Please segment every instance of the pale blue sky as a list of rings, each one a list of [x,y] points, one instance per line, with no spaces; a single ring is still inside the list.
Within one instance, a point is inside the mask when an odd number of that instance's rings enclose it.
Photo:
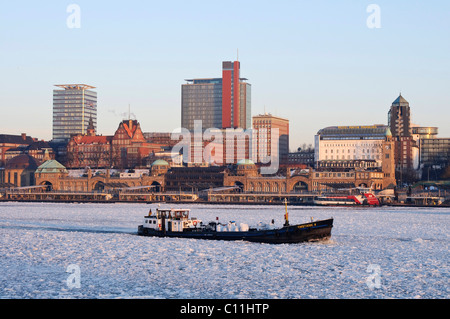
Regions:
[[[315,133],[324,126],[386,124],[389,107],[400,92],[410,103],[413,122],[425,126],[438,126],[442,137],[450,137],[450,1],[363,0],[321,1],[134,1],[10,1],[2,3],[0,11],[0,103],[2,122],[0,133],[17,134],[24,132],[42,139],[50,139],[52,132],[52,93],[54,83],[84,83],[98,87],[98,134],[113,134],[129,105],[145,131],[171,131],[181,125],[181,86],[186,78],[221,76],[221,61],[235,60],[238,47],[242,76],[247,77],[252,85],[252,115],[265,111],[290,119],[291,150],[303,143],[312,143]],[[369,15],[365,10],[373,2],[381,8],[381,29],[369,29],[365,23]],[[81,9],[81,29],[67,28],[67,5],[77,3]]]

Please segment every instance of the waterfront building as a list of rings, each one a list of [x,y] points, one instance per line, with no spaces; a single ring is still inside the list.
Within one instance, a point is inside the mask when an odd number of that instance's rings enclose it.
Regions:
[[[395,158],[396,168],[399,173],[398,176],[402,179],[403,174],[411,172],[415,169],[418,169],[418,162],[419,152],[413,134],[413,126],[411,123],[411,112],[409,102],[400,94],[398,98],[393,102],[388,113],[388,124],[395,142]]]
[[[377,167],[381,167],[382,161],[382,147],[388,131],[388,126],[384,125],[372,125],[370,126],[332,126],[319,130],[315,138],[315,161],[317,166],[320,161],[359,161],[372,160],[376,161]]]
[[[395,159],[394,155],[395,147],[395,143],[389,128],[384,125],[375,125],[371,126],[351,126],[329,127],[320,130],[315,137],[315,151],[316,169],[322,172],[317,177],[328,177],[330,176],[338,178],[344,176],[333,173],[345,172],[345,178],[353,178],[376,178],[380,180],[371,182],[372,185],[355,180],[355,186],[359,186],[363,184],[369,187],[375,186],[375,189],[383,189],[391,185],[396,185],[395,172]],[[319,187],[319,183],[311,185],[315,188]]]
[[[170,149],[177,144],[180,140],[181,139],[172,139],[172,133],[166,132],[144,132],[143,135],[147,142],[153,144],[158,144],[162,147],[166,149]]]
[[[328,171],[326,170],[335,171],[344,171],[342,172],[353,170],[375,170],[379,168],[377,161],[370,159],[366,160],[332,160],[318,161],[316,169],[318,171]]]
[[[36,170],[38,166],[36,160],[31,156],[27,154],[21,154],[16,156],[8,161],[5,166],[4,173],[3,183],[8,183],[17,187],[23,187],[30,186],[35,184],[35,180],[34,175]]]
[[[324,170],[320,171],[316,171],[311,169],[301,170],[291,168],[287,168],[284,174],[279,174],[272,176],[267,176],[261,175],[258,171],[257,165],[248,160],[245,160],[238,163],[236,173],[229,172],[225,175],[224,186],[233,187],[238,187],[242,192],[251,193],[282,194],[331,191],[337,188],[344,188],[367,187],[376,190],[381,190],[396,184],[393,170],[394,166],[385,167],[386,171],[379,170],[372,170],[356,169],[345,171]],[[390,154],[391,150],[386,150],[386,154]]]
[[[393,138],[402,137],[409,137],[412,135],[411,118],[410,106],[408,101],[403,98],[401,93],[398,98],[393,102],[388,113],[388,124],[390,128]]]
[[[402,172],[399,174],[403,174],[403,172],[411,172],[419,168],[419,149],[417,144],[412,135],[407,137],[400,136],[395,139],[395,159],[396,167],[397,171]]]
[[[436,127],[423,127],[415,125],[412,125],[412,133],[413,139],[417,144],[421,143],[419,141],[423,139],[427,139],[436,138],[438,134],[438,128]]]
[[[172,148],[172,154],[179,152],[182,156],[183,163],[199,166],[207,164],[212,165],[219,165],[235,164],[242,159],[247,159],[251,156],[252,134],[251,130],[229,128],[227,129],[210,129],[206,131],[185,132],[179,136],[181,137],[177,142],[176,147]]]
[[[56,160],[48,160],[38,167],[35,172],[36,185],[45,186],[47,190],[70,192],[112,191],[117,192],[126,190],[137,187],[156,192],[164,191],[164,182],[165,174],[168,170],[168,163],[161,160],[155,162],[151,169],[135,170],[131,173],[126,173],[122,170],[106,169],[94,170],[90,168],[86,168],[80,172],[80,170],[69,170]]]
[[[7,150],[14,149],[20,147],[27,147],[37,140],[25,134],[27,133],[23,133],[19,135],[0,134],[0,167],[4,167],[6,163],[7,159]]]
[[[112,166],[116,168],[133,168],[147,165],[146,164],[146,158],[150,156],[150,154],[161,151],[161,146],[158,144],[152,144],[147,142],[141,129],[140,124],[137,120],[130,120],[123,120],[119,125],[119,126],[111,140],[111,154]]]
[[[72,136],[67,145],[67,154],[66,167],[71,168],[83,168],[88,166],[93,168],[110,167],[111,165],[111,146],[112,136],[106,136],[96,135],[96,130],[91,117],[85,134],[79,134]]]
[[[55,159],[56,155],[53,149],[49,143],[41,140],[42,141],[36,141],[29,145],[24,151],[24,153],[29,155],[33,157],[38,165],[40,165],[45,161],[48,159]]]
[[[326,191],[337,188],[369,187],[375,190],[380,190],[396,185],[395,174],[393,139],[388,129],[385,133],[381,151],[382,163],[377,169],[362,167],[351,167],[346,169],[336,170],[335,168],[325,167],[320,170],[293,170],[288,167],[284,176],[279,175],[267,177],[256,174],[252,163],[246,162],[239,163],[242,167],[244,174],[231,175],[226,178],[225,185],[227,186],[240,185],[245,192],[264,192],[268,193],[287,192],[304,192],[308,191],[319,192]]]
[[[332,190],[336,188],[369,187],[375,190],[380,190],[395,185],[392,142],[387,136],[385,147],[383,147],[383,162],[382,169],[370,169],[358,168],[338,171],[334,170],[323,170],[315,171],[311,169],[284,168],[274,175],[268,176],[261,174],[257,165],[249,159],[240,160],[235,166],[222,166],[190,165],[183,167],[171,167],[168,162],[160,159],[153,162],[150,169],[135,170],[128,173],[110,169],[94,170],[87,168],[81,172],[69,170],[55,160],[48,160],[38,168],[35,173],[36,185],[41,185],[56,191],[89,192],[93,190],[102,191],[120,191],[125,193],[135,189],[143,189],[147,195],[157,192],[198,194],[202,192],[218,192],[226,190],[237,192],[273,194],[283,194],[307,192],[320,192]]]
[[[66,84],[62,85],[54,85],[60,89],[53,90],[53,140],[58,141],[68,141],[72,135],[85,134],[89,123],[89,119],[92,119],[95,129],[97,124],[97,93],[91,89],[96,87],[84,84]]]
[[[78,135],[71,138],[67,146],[67,162],[66,164],[68,168],[83,168],[88,166],[94,168],[101,168],[110,167],[111,163],[111,144],[112,136],[86,136]]]
[[[233,62],[225,61],[222,68],[222,78],[208,78],[186,79],[187,83],[182,85],[181,108],[181,123],[182,127],[192,131],[194,130],[194,121],[201,120],[203,130],[211,128],[241,128],[246,129],[251,127],[251,87],[246,78],[240,78],[240,61]]]
[[[309,167],[314,167],[315,162],[314,161],[314,157],[315,153],[314,149],[310,148],[312,149],[306,149],[304,150],[300,149],[296,152],[289,152],[288,155],[288,161],[287,165],[291,166],[300,165],[305,165]]]
[[[61,163],[65,165],[67,164],[67,147],[69,140],[67,140],[59,141],[51,140],[47,143],[52,147],[54,154],[54,159]]]
[[[251,150],[252,152],[252,146],[254,142],[254,137],[253,130],[232,129],[228,129],[222,130],[223,138],[223,146],[222,151],[219,146],[218,149],[217,154],[221,154],[223,158],[222,165],[233,164],[237,164],[239,161],[249,159],[252,157]]]
[[[114,170],[109,168],[94,171],[89,166],[83,171],[69,171],[62,165],[54,160],[49,160],[39,166],[35,173],[36,185],[45,185],[48,189],[77,192],[97,190],[114,191],[120,190],[126,192],[132,189],[146,189],[146,194],[151,195],[148,190],[152,192],[186,193],[195,194],[220,191],[224,188],[239,192],[262,193],[268,194],[273,193],[282,194],[304,192],[317,192],[326,191],[339,187],[343,188],[356,187],[369,187],[375,190],[380,190],[395,185],[394,144],[390,130],[386,129],[381,153],[382,161],[381,166],[375,165],[375,160],[367,160],[373,166],[365,165],[335,168],[324,166],[319,170],[285,166],[279,169],[277,173],[269,176],[261,173],[262,168],[249,159],[240,159],[236,165],[216,165],[212,166],[202,162],[198,164],[190,163],[184,166],[171,166],[167,161],[160,159],[154,161],[149,169],[142,169],[125,172],[118,167]],[[138,121],[124,120],[120,124],[112,141],[112,149],[117,146],[126,160],[136,161],[136,158],[128,157],[129,149],[133,147],[138,148],[131,154],[141,154],[140,147],[146,148],[143,137]]]
[[[62,190],[79,191],[86,190],[82,187],[83,182],[79,180],[70,185],[70,188],[64,188],[65,182],[69,177],[69,173],[67,169],[60,163],[56,160],[47,160],[36,169],[34,174],[35,178],[36,185],[41,186],[45,186],[45,190],[49,191],[56,190]]]
[[[395,141],[389,129],[386,132],[385,140],[382,146],[382,160],[381,171],[383,174],[382,178],[383,178],[381,186],[382,186],[382,190],[392,186],[396,186],[397,184],[395,173],[396,168],[395,163]]]
[[[420,140],[420,163],[421,167],[424,171],[422,176],[427,178],[427,170],[431,168],[436,169],[442,169],[450,165],[450,138],[426,138]]]
[[[413,164],[414,168],[419,170],[424,168],[429,169],[432,165],[436,166],[443,167],[442,154],[445,154],[445,150],[439,150],[440,147],[434,147],[434,144],[441,144],[429,141],[422,142],[423,140],[436,139],[438,134],[438,127],[424,127],[412,124],[412,137],[416,146],[413,150]],[[438,159],[434,162],[433,158]],[[442,155],[436,155],[440,153]]]
[[[119,125],[114,135],[110,136],[96,135],[95,129],[92,118],[87,128],[87,133],[72,136],[67,145],[66,161],[63,164],[68,168],[83,168],[87,167],[96,168],[111,168],[111,167],[123,169],[128,168],[135,168],[147,165],[149,157],[162,150],[162,145],[148,142],[144,136],[139,123],[137,120],[123,120]]]
[[[289,145],[289,120],[285,118],[274,116],[269,113],[253,116],[253,159],[256,159],[256,163],[264,162],[264,156],[273,156],[278,157],[280,163],[288,163]],[[278,129],[278,139],[274,139],[274,130]],[[278,152],[278,154],[272,154],[272,150]]]
[[[38,165],[42,164],[47,153],[50,158],[55,158],[55,154],[52,148],[48,142],[42,141],[35,141],[28,145],[23,145],[13,148],[8,149],[5,153],[5,157],[6,161],[7,161],[19,155],[23,154],[27,154],[33,157],[36,161]]]
[[[224,178],[224,167],[218,166],[200,167],[202,166],[193,166],[191,167],[172,167],[169,172],[165,174],[164,183],[166,192],[184,192],[197,193],[200,191],[223,186]]]

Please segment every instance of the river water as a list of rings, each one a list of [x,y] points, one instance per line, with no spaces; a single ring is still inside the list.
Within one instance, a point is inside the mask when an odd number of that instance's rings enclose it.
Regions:
[[[201,299],[254,298],[258,299],[319,298],[327,299],[342,298],[405,298],[446,299],[450,297],[449,236],[450,208],[357,208],[289,207],[290,224],[307,222],[311,219],[335,218],[331,239],[324,242],[276,245],[252,243],[142,237],[136,235],[137,228],[150,208],[155,209],[157,205],[137,204],[68,204],[46,203],[0,203],[0,298],[108,298],[164,298]],[[235,221],[255,225],[261,221],[267,223],[274,219],[279,227],[283,222],[284,206],[165,205],[167,208],[191,208],[191,216],[199,218],[205,222],[215,220],[217,216],[221,222]]]

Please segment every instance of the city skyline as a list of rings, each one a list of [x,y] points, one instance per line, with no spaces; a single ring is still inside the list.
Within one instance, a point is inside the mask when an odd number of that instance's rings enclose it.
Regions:
[[[40,139],[50,140],[52,136],[52,86],[59,83],[89,83],[97,88],[98,100],[97,133],[112,134],[121,120],[128,116],[128,105],[145,132],[172,131],[180,126],[181,96],[180,88],[185,78],[218,77],[218,63],[235,59],[239,48],[239,59],[245,66],[240,72],[252,85],[252,116],[267,112],[290,119],[290,147],[292,151],[303,144],[313,144],[314,136],[320,128],[336,125],[360,125],[387,124],[387,111],[400,92],[410,102],[412,123],[422,126],[435,126],[439,128],[439,136],[450,137],[449,115],[450,94],[446,88],[448,81],[450,44],[445,39],[450,29],[448,15],[450,4],[439,0],[433,6],[423,3],[376,1],[380,9],[381,28],[371,28],[367,25],[369,0],[358,3],[322,1],[315,3],[286,1],[278,3],[248,1],[239,5],[239,10],[233,10],[234,1],[227,8],[211,2],[140,3],[131,1],[127,6],[102,2],[79,1],[81,28],[68,27],[68,3],[55,4],[45,1],[39,4],[32,2],[26,4],[6,3],[0,16],[0,37],[0,63],[3,75],[0,79],[1,107],[5,118],[2,134],[19,134],[23,132]],[[223,24],[230,18],[234,23]]]

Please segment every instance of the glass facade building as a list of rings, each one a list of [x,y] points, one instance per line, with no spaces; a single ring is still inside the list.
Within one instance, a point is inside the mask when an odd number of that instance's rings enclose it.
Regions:
[[[422,167],[438,166],[442,168],[448,166],[450,163],[450,138],[431,138],[427,139],[420,139],[420,163]]]
[[[246,129],[250,129],[252,127],[251,106],[251,84],[245,82],[241,82],[240,85],[240,122],[239,127]]]
[[[221,128],[222,124],[222,78],[212,78],[210,79],[199,79],[187,80],[187,84],[182,85],[182,106],[181,123],[182,127],[192,131],[194,130],[194,120],[201,120],[203,129],[214,128]]]
[[[89,120],[92,119],[96,131],[97,124],[97,93],[91,90],[95,88],[95,87],[83,84],[69,84],[65,85],[54,85],[62,89],[53,90],[53,140],[58,141],[69,140],[72,135],[85,134],[89,124]]]
[[[419,141],[417,140],[423,139],[436,138],[438,134],[438,128],[436,127],[421,127],[416,126],[412,127],[412,132],[414,140]]]

